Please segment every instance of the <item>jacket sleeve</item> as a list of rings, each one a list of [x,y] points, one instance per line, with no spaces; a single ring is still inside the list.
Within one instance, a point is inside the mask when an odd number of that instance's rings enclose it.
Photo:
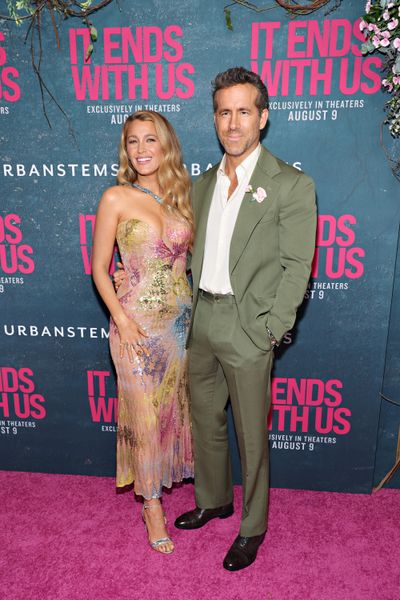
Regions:
[[[280,262],[283,269],[282,277],[277,290],[273,305],[269,313],[266,325],[271,331],[276,339],[280,341],[285,333],[292,328],[295,321],[297,308],[303,300],[310,274],[315,249],[316,217],[315,189],[313,181],[301,171],[289,190],[282,190],[278,229]]]

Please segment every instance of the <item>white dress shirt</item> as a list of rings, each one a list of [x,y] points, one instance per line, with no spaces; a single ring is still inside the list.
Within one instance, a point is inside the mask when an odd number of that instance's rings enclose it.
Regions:
[[[226,155],[224,155],[217,172],[217,179],[210,208],[207,225],[202,271],[200,281],[200,288],[214,294],[233,294],[229,271],[229,258],[231,241],[237,218],[243,198],[261,151],[261,144],[235,169],[238,185],[228,200],[228,193],[231,182],[225,171]]]

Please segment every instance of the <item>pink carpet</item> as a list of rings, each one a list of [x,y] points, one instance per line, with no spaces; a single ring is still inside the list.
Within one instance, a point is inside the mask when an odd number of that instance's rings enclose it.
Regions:
[[[144,528],[139,515],[139,504],[134,502],[132,493],[116,493],[113,480],[109,478],[6,472],[0,472],[0,599],[12,600],[262,600],[400,600],[400,490],[383,490],[374,496],[272,489],[271,493],[269,531],[256,562],[243,572],[229,573],[222,568],[222,560],[239,527],[240,486],[235,489],[236,514],[229,519],[212,521],[201,530],[189,532],[174,530],[172,523],[176,516],[193,505],[193,485],[181,486],[166,494],[164,502],[176,546],[175,554],[161,557],[147,546]]]

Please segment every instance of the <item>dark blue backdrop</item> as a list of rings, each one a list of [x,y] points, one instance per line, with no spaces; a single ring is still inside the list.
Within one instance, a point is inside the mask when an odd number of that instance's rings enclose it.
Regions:
[[[379,144],[384,95],[380,90],[380,58],[361,58],[357,21],[361,3],[349,0],[327,16],[323,10],[301,19],[290,20],[282,10],[259,14],[238,6],[232,9],[234,32],[226,29],[222,1],[155,1],[114,3],[94,16],[98,37],[90,64],[84,62],[86,30],[79,22],[68,20],[60,24],[61,50],[57,50],[51,22],[44,23],[42,76],[69,119],[45,96],[51,129],[44,118],[38,84],[32,71],[29,45],[24,44],[25,27],[1,22],[1,161],[2,211],[0,221],[0,296],[2,309],[0,319],[0,468],[7,469],[110,475],[114,473],[115,416],[115,381],[107,344],[108,319],[89,277],[93,218],[101,192],[115,181],[117,149],[123,117],[141,106],[161,111],[174,125],[182,142],[186,164],[193,177],[222,157],[213,128],[210,83],[216,73],[236,64],[259,70],[271,91],[270,121],[263,143],[275,154],[311,175],[316,180],[320,221],[314,272],[296,328],[287,336],[275,364],[271,429],[272,486],[366,492],[372,489],[376,457],[378,478],[393,464],[400,409],[385,403],[378,432],[385,355],[387,362],[384,392],[399,399],[399,267],[389,330],[399,219],[398,184],[391,173]],[[233,467],[238,478],[237,456]]]

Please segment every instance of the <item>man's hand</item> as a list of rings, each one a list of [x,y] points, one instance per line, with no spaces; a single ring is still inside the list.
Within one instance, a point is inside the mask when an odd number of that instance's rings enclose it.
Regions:
[[[117,263],[118,270],[113,273],[113,281],[115,289],[118,290],[121,285],[123,282],[126,276],[126,274],[123,266],[122,263],[118,262]]]

